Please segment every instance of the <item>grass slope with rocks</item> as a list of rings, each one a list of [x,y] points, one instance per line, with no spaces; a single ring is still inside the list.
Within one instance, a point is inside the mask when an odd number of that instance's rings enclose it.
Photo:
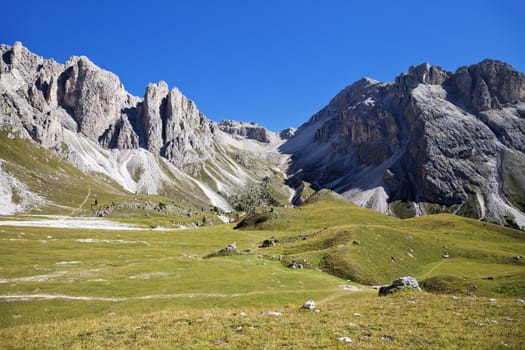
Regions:
[[[440,215],[404,220],[385,216],[350,204],[330,192],[320,192],[298,208],[271,207],[257,208],[249,214],[265,218],[246,221],[244,225],[235,224],[204,226],[190,230],[150,230],[124,231],[0,226],[0,347],[8,349],[103,348],[114,349],[165,348],[205,349],[209,348],[246,349],[330,349],[354,346],[361,348],[524,348],[525,268],[523,259],[513,259],[525,255],[524,232],[450,215]],[[421,292],[408,291],[380,298],[370,284],[384,284],[407,274],[415,276],[427,291]],[[208,255],[235,241],[237,249],[236,254],[203,259]],[[171,217],[151,210],[148,219],[148,226]],[[291,269],[286,266],[291,259],[306,262],[303,269]],[[299,309],[309,299],[316,301],[318,311]],[[264,240],[274,241],[266,249],[261,247]],[[139,221],[138,216],[127,220]]]

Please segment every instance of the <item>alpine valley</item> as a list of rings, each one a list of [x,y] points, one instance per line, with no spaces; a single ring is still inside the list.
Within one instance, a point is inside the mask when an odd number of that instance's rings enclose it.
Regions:
[[[364,78],[348,86],[297,130],[289,129],[276,133],[254,123],[227,120],[217,123],[207,118],[176,88],[170,89],[165,82],[147,85],[143,98],[130,95],[115,75],[94,65],[87,57],[71,57],[64,64],[40,57],[18,43],[0,46],[0,349],[305,349],[525,349],[525,139],[525,75],[503,62],[488,60],[451,72],[426,64],[413,67],[388,84]]]

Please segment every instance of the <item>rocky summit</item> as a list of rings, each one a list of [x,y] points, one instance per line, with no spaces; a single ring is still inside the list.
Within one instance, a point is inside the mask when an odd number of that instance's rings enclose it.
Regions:
[[[445,212],[525,228],[525,76],[506,63],[490,60],[448,72],[437,66],[424,64],[411,68],[388,84],[364,78],[345,88],[322,109],[296,130],[291,128],[276,134],[257,124],[227,120],[217,124],[200,112],[194,102],[162,81],[147,86],[143,97],[136,97],[127,92],[117,76],[98,67],[86,57],[72,57],[63,64],[37,56],[18,42],[12,46],[0,45],[0,125],[12,137],[26,139],[65,159],[83,172],[102,174],[130,193],[162,194],[194,205],[213,206],[226,210],[245,208],[242,203],[257,196],[263,199],[259,204],[286,205],[290,199],[297,205],[308,197],[304,189],[331,189],[354,203],[391,215],[406,217]],[[3,201],[11,201],[15,193],[26,193],[15,188],[14,174],[2,168],[0,186]]]

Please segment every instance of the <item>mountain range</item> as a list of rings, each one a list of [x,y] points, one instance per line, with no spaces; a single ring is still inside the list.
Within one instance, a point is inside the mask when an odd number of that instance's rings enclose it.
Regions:
[[[162,195],[185,207],[214,208],[218,211],[246,210],[254,206],[300,204],[316,191],[325,188],[333,190],[352,202],[386,214],[405,217],[448,212],[525,229],[525,75],[504,62],[489,60],[459,68],[453,73],[429,64],[416,65],[387,84],[366,77],[345,88],[322,109],[296,130],[289,129],[274,133],[257,124],[227,120],[216,124],[199,111],[195,103],[163,82],[148,85],[142,98],[129,94],[116,75],[100,68],[84,56],[72,57],[64,64],[37,56],[18,42],[12,46],[0,45],[0,119],[2,139],[0,152],[0,214],[39,210],[45,206],[71,207],[75,205],[44,190],[44,185],[60,186],[66,182],[67,172],[80,171],[76,177],[91,176],[95,180],[83,181],[75,189],[82,192],[103,191],[123,194]],[[46,162],[56,168],[56,174],[40,175]],[[37,149],[51,158],[29,157]]]

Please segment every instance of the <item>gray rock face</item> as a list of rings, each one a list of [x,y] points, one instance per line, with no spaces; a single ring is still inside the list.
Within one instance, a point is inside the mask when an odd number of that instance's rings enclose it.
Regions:
[[[286,160],[275,150],[282,142],[278,136],[259,126],[246,127],[240,122],[239,133],[235,135],[224,133],[217,124],[209,120],[199,111],[194,103],[175,88],[170,91],[165,81],[148,85],[143,99],[131,95],[124,89],[117,76],[98,67],[85,57],[72,57],[64,64],[42,58],[30,52],[19,43],[12,46],[0,45],[0,125],[5,126],[19,136],[32,140],[56,153],[83,171],[94,171],[112,178],[128,191],[152,194],[160,192],[201,207],[207,204],[226,210],[232,209],[227,199],[243,193],[260,180],[273,174]],[[267,162],[275,163],[275,167],[270,170]],[[179,193],[189,194],[181,197]]]
[[[127,93],[117,77],[113,74],[96,66],[87,57],[72,57],[63,65],[51,60],[46,60],[30,52],[18,42],[12,47],[3,44],[0,49],[2,57],[0,64],[0,89],[6,91],[3,95],[5,109],[4,113],[13,116],[5,123],[12,124],[20,120],[22,128],[14,128],[28,134],[31,138],[49,148],[62,141],[61,129],[65,128],[82,134],[95,141],[103,140],[108,138],[112,128],[122,125],[128,126],[126,111],[135,108],[140,100]],[[136,138],[132,131],[128,129],[128,138]]]
[[[219,123],[219,127],[222,131],[232,135],[236,135],[240,136],[244,138],[251,139],[261,142],[268,143],[270,142],[270,138],[268,134],[268,130],[261,126],[255,123],[250,123],[240,122],[232,120],[224,120]]]
[[[150,84],[147,86],[144,98],[142,120],[142,127],[144,131],[145,143],[147,149],[153,153],[159,153],[163,143],[162,131],[163,125],[163,116],[165,119],[166,101],[168,93],[168,85],[163,81],[156,84]]]
[[[408,74],[402,74],[392,83],[382,83],[365,78],[344,89],[324,108],[298,129],[294,136],[280,150],[294,156],[289,171],[292,183],[310,182],[317,188],[329,188],[341,194],[357,204],[402,217],[445,211],[501,223],[516,223],[525,228],[525,201],[516,193],[525,191],[517,171],[525,172],[524,161],[525,119],[519,114],[525,104],[525,75],[514,70],[510,65],[498,61],[486,60],[476,65],[459,68],[456,73],[449,73],[436,66],[425,64],[410,68]]]
[[[57,100],[59,105],[67,111],[77,123],[79,131],[90,138],[96,140],[103,135],[108,126],[120,119],[123,110],[132,106],[133,100],[124,89],[117,76],[96,66],[86,57],[71,57],[65,64],[65,70],[57,77]]]
[[[510,105],[525,101],[525,76],[513,69],[512,66],[503,62],[491,60],[484,60],[478,64],[468,67],[460,67],[452,78],[453,82],[461,94],[466,105],[478,111],[484,111],[490,109],[501,109],[506,105]]]
[[[418,282],[414,277],[410,276],[405,276],[393,281],[391,285],[382,286],[379,288],[378,295],[381,296],[385,296],[389,294],[392,294],[403,288],[412,288],[421,291]]]
[[[289,139],[295,135],[296,129],[294,128],[289,128],[282,130],[279,134],[279,135],[281,138],[282,139]]]
[[[2,58],[0,62],[0,88],[2,93],[2,123],[11,125],[16,130],[47,147],[52,147],[62,141],[62,128],[81,133],[106,148],[133,149],[144,147],[153,153],[164,156],[175,164],[182,166],[199,160],[202,155],[206,158],[213,154],[212,139],[217,126],[200,113],[193,102],[185,97],[176,89],[169,91],[166,82],[148,85],[143,100],[127,93],[117,76],[96,66],[86,57],[72,57],[64,64],[59,64],[52,60],[46,60],[30,52],[18,42],[12,47],[2,45],[0,51]]]
[[[206,158],[213,155],[213,133],[219,128],[199,112],[193,101],[182,95],[178,89],[169,90],[165,82],[148,85],[143,100],[127,93],[117,76],[96,66],[86,57],[72,57],[64,64],[59,64],[52,60],[46,60],[30,52],[18,42],[12,47],[2,45],[0,51],[2,58],[0,62],[0,91],[7,90],[2,96],[4,109],[2,116],[2,124],[9,124],[46,147],[52,147],[62,141],[61,131],[63,128],[80,133],[107,148],[132,149],[143,147],[151,152],[165,157],[175,164],[181,166],[199,161],[202,157]],[[12,115],[18,118],[7,118],[6,115]]]
[[[218,129],[216,124],[208,120],[197,108],[194,102],[183,95],[178,89],[174,88],[167,94],[166,111],[162,132],[164,142],[162,155],[174,163],[180,165],[194,162],[201,157],[205,159],[214,155],[214,146],[213,148],[214,136]]]

